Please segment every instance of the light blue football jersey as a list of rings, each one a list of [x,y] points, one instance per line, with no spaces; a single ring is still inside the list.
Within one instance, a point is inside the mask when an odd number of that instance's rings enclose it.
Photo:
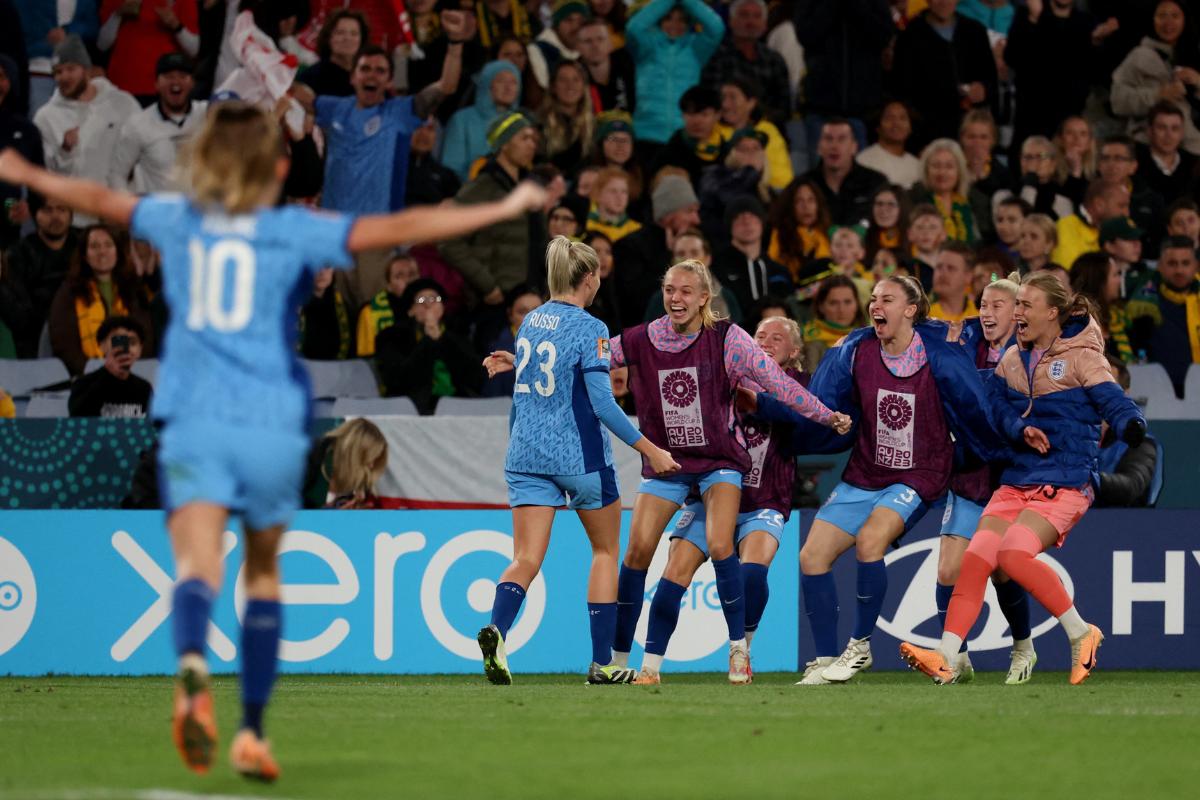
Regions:
[[[549,301],[527,315],[517,333],[515,349],[515,381],[510,436],[505,467],[508,471],[548,475],[578,475],[598,470],[613,463],[609,435],[593,410],[585,388],[584,373],[595,371],[608,372],[610,363],[609,335],[605,324],[577,306],[558,301]]]
[[[353,217],[295,207],[270,208],[239,216],[203,212],[182,195],[160,194],[144,197],[135,207],[131,227],[134,236],[149,241],[162,255],[163,292],[171,315],[160,354],[162,362],[151,413],[157,420],[200,419],[280,430],[304,429],[310,409],[310,384],[297,355],[298,311],[311,289],[312,277],[323,266],[348,266],[352,260],[346,248]]]

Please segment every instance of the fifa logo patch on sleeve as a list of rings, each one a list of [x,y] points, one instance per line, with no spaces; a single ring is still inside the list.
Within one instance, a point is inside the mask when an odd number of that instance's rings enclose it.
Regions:
[[[597,341],[597,357],[601,360],[610,360],[611,355],[610,346],[610,340],[606,338],[599,338]]]

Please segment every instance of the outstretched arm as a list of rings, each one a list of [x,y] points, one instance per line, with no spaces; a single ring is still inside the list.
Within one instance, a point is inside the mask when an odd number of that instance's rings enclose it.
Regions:
[[[0,181],[25,186],[49,198],[62,203],[79,212],[123,226],[129,225],[138,197],[126,192],[113,190],[102,184],[82,179],[72,178],[48,171],[29,162],[14,149],[7,148],[0,152]]]
[[[787,376],[779,366],[740,328],[731,325],[726,336],[725,351],[725,367],[732,382],[739,383],[744,379],[752,380],[764,388],[767,393],[777,398],[802,416],[829,427],[837,427],[841,433],[850,428],[850,419],[844,415],[833,412],[814,395],[798,383]]]
[[[351,229],[347,245],[350,252],[355,253],[367,250],[388,248],[400,245],[441,240],[456,237],[541,208],[545,202],[545,189],[526,181],[500,201],[462,206],[450,203],[437,206],[417,207],[386,215],[373,215],[358,218]]]

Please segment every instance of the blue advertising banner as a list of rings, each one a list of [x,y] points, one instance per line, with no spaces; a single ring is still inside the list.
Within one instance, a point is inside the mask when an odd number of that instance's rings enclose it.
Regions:
[[[1200,511],[1091,510],[1070,534],[1063,548],[1040,556],[1056,570],[1084,618],[1100,627],[1106,637],[1098,657],[1101,668],[1200,669]],[[874,669],[906,669],[897,651],[901,640],[932,648],[941,639],[934,594],[938,557],[940,514],[932,512],[887,555],[889,593],[872,642]],[[967,644],[976,669],[993,670],[1007,669],[1011,640],[992,587],[988,589],[986,604]],[[1067,638],[1037,602],[1030,599],[1039,669],[1068,669],[1070,650]],[[854,555],[852,551],[843,556],[834,569],[840,602],[839,641],[848,640],[856,607]],[[801,604],[800,664],[813,657],[813,644]],[[801,512],[801,527],[806,536],[815,512]]]
[[[479,670],[475,633],[488,622],[495,582],[512,556],[511,514],[496,510],[299,513],[283,541],[285,624],[281,655],[283,671],[318,673],[467,673]],[[13,511],[0,514],[0,674],[165,674],[174,670],[169,621],[173,567],[161,512],[75,511]],[[530,588],[524,608],[508,638],[510,662],[515,672],[584,672],[591,657],[585,591],[592,552],[575,514],[561,513],[541,575]],[[727,637],[711,565],[704,565],[685,596],[678,630],[669,650],[666,670],[727,670]],[[770,573],[775,601],[769,606],[754,644],[755,668],[762,670],[795,669],[798,526],[793,516],[779,561]],[[244,535],[236,528],[225,533],[226,579],[208,632],[209,658],[215,672],[237,671],[239,618],[245,602],[240,576]],[[666,563],[668,543],[665,536],[651,568],[646,604]],[[644,643],[645,615],[636,640]]]

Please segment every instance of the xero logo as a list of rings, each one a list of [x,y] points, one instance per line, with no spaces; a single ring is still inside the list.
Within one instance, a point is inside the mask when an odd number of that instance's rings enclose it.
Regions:
[[[37,593],[34,574],[28,562],[17,548],[5,539],[0,537],[0,654],[6,653],[20,641],[30,626],[36,609]]]

